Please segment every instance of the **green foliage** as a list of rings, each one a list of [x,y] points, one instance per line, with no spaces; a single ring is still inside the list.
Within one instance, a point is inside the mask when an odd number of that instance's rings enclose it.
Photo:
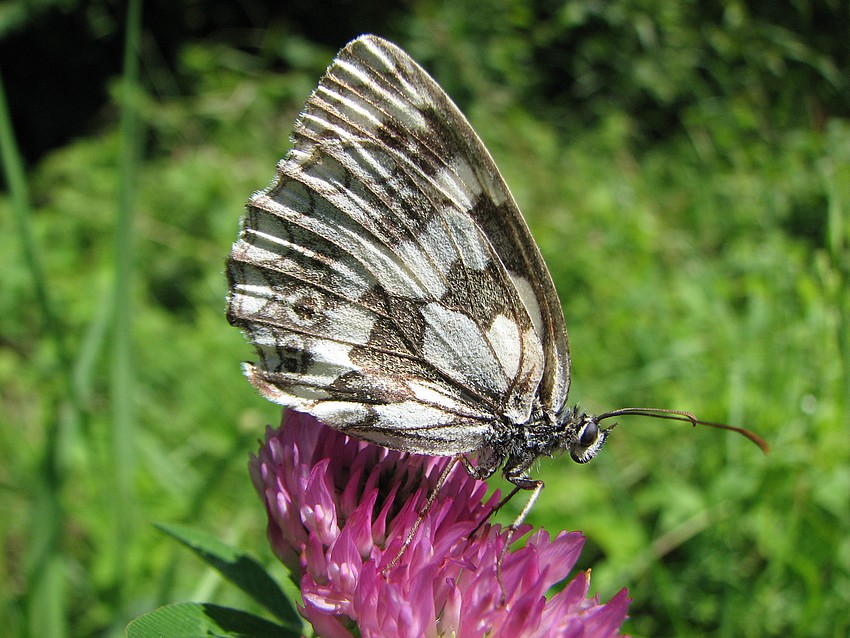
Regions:
[[[179,603],[165,606],[133,620],[127,627],[126,638],[206,638],[213,635],[219,638],[298,638],[301,633],[287,630],[280,626],[253,615],[238,610],[210,604],[190,603]]]
[[[742,135],[764,134],[778,127],[819,124],[829,115],[847,116],[848,65],[850,58],[843,35],[850,29],[850,13],[844,3],[756,2],[655,2],[647,0],[547,2],[529,3],[522,0],[479,1],[472,3],[425,2],[418,5],[416,20],[407,28],[426,59],[433,55],[433,69],[443,69],[452,94],[464,99],[472,87],[477,95],[488,82],[508,88],[538,115],[562,126],[562,132],[570,137],[583,126],[596,126],[610,114],[625,114],[640,121],[633,131],[644,144],[677,135],[707,118],[726,129],[726,141],[738,147]]]
[[[688,409],[705,419],[747,425],[768,439],[773,449],[767,458],[744,439],[709,430],[623,418],[602,456],[585,468],[560,458],[539,468],[547,486],[530,519],[551,529],[582,529],[589,540],[583,559],[604,599],[626,584],[635,600],[628,630],[635,635],[840,636],[850,631],[850,436],[850,133],[848,89],[847,13],[827,3],[547,2],[422,3],[389,35],[427,65],[462,106],[493,153],[538,238],[565,305],[574,362],[572,397],[592,411],[637,404]],[[6,635],[119,636],[130,619],[174,600],[210,600],[219,606],[261,611],[259,602],[231,588],[152,527],[151,522],[187,523],[272,561],[263,536],[264,513],[245,471],[246,456],[277,413],[242,380],[237,362],[250,356],[248,345],[223,319],[223,263],[247,195],[266,184],[284,151],[295,115],[337,47],[315,46],[290,23],[275,20],[250,48],[218,40],[184,44],[171,74],[185,94],[158,95],[142,80],[134,105],[144,132],[133,149],[143,159],[123,183],[115,170],[128,139],[115,122],[44,157],[22,181],[10,128],[0,139],[8,197],[0,197],[0,402],[1,499],[0,622]],[[131,323],[129,425],[116,433],[116,268],[116,208],[134,190],[130,267],[124,304]],[[145,58],[148,78],[163,78],[155,58]]]
[[[226,579],[241,589],[258,605],[276,617],[281,624],[244,611],[207,603],[181,603],[166,605],[136,618],[127,625],[126,638],[183,638],[208,636],[266,638],[296,638],[301,635],[302,622],[292,603],[269,574],[253,557],[223,543],[206,533],[183,526],[160,526],[162,530],[191,550]]]
[[[189,548],[225,578],[245,592],[256,603],[276,617],[283,625],[272,622],[253,614],[212,604],[187,603],[167,605],[133,620],[127,627],[127,638],[150,638],[202,636],[240,636],[256,638],[276,636],[296,638],[301,635],[302,622],[293,605],[269,574],[253,557],[223,543],[203,532],[185,526],[161,526],[162,530]]]

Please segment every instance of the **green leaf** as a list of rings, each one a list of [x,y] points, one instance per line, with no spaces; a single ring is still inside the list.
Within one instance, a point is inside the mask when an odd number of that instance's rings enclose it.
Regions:
[[[158,528],[184,544],[233,583],[268,610],[276,617],[291,627],[302,627],[302,621],[291,601],[258,561],[249,555],[203,532],[184,526],[159,524]]]
[[[127,638],[208,638],[212,636],[223,638],[231,637],[250,638],[278,638],[299,637],[300,633],[243,611],[205,603],[178,603],[159,608],[134,620],[128,624],[125,634]]]

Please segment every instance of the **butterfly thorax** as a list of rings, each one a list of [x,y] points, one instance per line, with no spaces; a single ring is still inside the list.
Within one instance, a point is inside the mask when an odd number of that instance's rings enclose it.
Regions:
[[[577,405],[565,410],[559,417],[544,410],[536,409],[532,412],[532,418],[524,424],[507,424],[497,437],[490,442],[485,464],[490,470],[495,469],[494,465],[501,465],[503,473],[509,480],[526,476],[528,471],[536,460],[541,457],[550,457],[567,451],[576,463],[587,463],[600,451],[610,429],[601,429],[596,418],[580,410]]]

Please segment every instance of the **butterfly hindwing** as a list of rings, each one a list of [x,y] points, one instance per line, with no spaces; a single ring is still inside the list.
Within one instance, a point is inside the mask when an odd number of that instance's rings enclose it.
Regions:
[[[228,318],[253,341],[260,360],[245,367],[250,380],[271,400],[312,414],[329,425],[388,447],[438,455],[479,450],[500,420],[527,422],[537,399],[556,414],[564,405],[569,378],[569,363],[562,314],[548,271],[512,198],[481,141],[438,85],[404,51],[374,36],[362,36],[343,49],[309,99],[295,126],[293,149],[282,159],[271,187],[251,197],[240,236],[228,260]]]

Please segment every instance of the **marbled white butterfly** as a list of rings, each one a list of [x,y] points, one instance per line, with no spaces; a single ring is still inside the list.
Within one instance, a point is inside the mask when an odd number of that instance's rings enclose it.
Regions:
[[[393,449],[431,455],[454,455],[475,478],[487,478],[499,468],[516,487],[534,490],[522,518],[544,485],[527,474],[536,458],[565,450],[580,464],[597,455],[613,426],[600,427],[601,420],[630,413],[704,423],[685,412],[631,408],[590,416],[567,404],[570,376],[570,358],[563,313],[551,276],[514,200],[488,152],[461,112],[433,79],[401,49],[386,40],[366,34],[342,49],[308,100],[295,125],[292,150],[281,161],[270,187],[253,195],[226,267],[230,286],[227,316],[254,344],[260,361],[243,365],[247,377],[267,399],[310,414],[346,434]],[[763,444],[754,434],[722,424],[707,424],[738,431]]]

